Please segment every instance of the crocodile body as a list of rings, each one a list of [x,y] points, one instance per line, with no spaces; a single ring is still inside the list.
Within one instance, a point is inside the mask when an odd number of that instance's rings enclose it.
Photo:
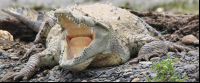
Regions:
[[[184,50],[189,51],[190,49],[167,41],[163,38],[161,34],[159,33],[140,18],[132,14],[126,10],[113,6],[110,4],[95,4],[91,5],[82,5],[56,9],[57,10],[44,13],[36,12],[36,11],[24,8],[14,9],[3,9],[3,11],[17,18],[26,24],[35,31],[38,32],[37,36],[34,42],[36,44],[29,50],[28,50],[24,57],[26,57],[30,53],[32,48],[36,47],[38,43],[42,43],[46,45],[46,49],[40,53],[35,54],[30,57],[28,61],[26,66],[19,72],[14,73],[9,76],[3,79],[6,80],[13,78],[15,80],[23,78],[23,80],[29,79],[40,67],[45,66],[53,66],[58,65],[61,67],[70,69],[72,71],[77,72],[83,70],[88,67],[98,67],[118,65],[124,63],[130,59],[131,57],[135,57],[133,61],[137,62],[141,60],[148,60],[153,57],[158,57],[165,54],[170,50]]]

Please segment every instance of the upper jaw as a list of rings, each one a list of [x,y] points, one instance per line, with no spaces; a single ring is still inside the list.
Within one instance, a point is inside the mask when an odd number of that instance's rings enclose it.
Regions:
[[[94,20],[92,17],[88,17],[87,15],[81,15],[79,14],[80,15],[71,12],[73,11],[68,8],[59,8],[61,9],[57,9],[54,14],[56,18],[57,16],[58,18],[63,15],[67,17],[66,18],[72,19],[74,22],[75,23],[79,24],[78,25],[82,23],[83,24],[86,26],[91,27],[95,26],[96,24],[95,18]]]

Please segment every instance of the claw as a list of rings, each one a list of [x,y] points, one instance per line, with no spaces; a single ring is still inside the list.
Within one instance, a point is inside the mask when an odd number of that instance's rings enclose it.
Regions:
[[[15,81],[20,79],[23,78],[24,75],[18,74],[16,72],[16,76],[12,79]]]
[[[39,45],[37,44],[36,44],[32,46],[24,55],[20,60],[20,62],[24,62],[21,60],[27,59],[30,55],[30,54],[33,50],[35,48]]]
[[[2,78],[2,82],[11,82],[12,78],[16,75],[13,74],[16,72],[9,72]]]

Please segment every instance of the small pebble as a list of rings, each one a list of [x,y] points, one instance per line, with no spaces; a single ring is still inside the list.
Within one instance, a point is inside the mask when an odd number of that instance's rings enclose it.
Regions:
[[[83,80],[80,82],[87,82],[87,80]]]
[[[193,51],[189,51],[188,54],[192,56],[199,56],[199,52]]]
[[[182,42],[185,44],[197,44],[199,43],[195,41],[200,41],[193,35],[188,35],[182,38]]]
[[[13,70],[21,70],[21,67],[14,67]]]
[[[69,79],[73,77],[73,75],[69,73],[67,76],[64,77],[67,79]]]
[[[151,65],[153,63],[150,61],[143,61],[142,63],[142,61],[138,63],[146,65]]]
[[[186,56],[185,55],[185,60],[188,61],[192,60],[191,59],[190,57]]]
[[[20,55],[17,53],[10,53],[12,54],[8,55],[8,57],[16,57]]]
[[[11,57],[12,60],[19,60],[19,57]]]
[[[133,72],[126,72],[122,75],[125,77],[129,77],[127,76],[133,75]]]
[[[14,49],[8,49],[7,51],[11,53],[14,52]]]
[[[2,69],[6,66],[4,64],[0,64],[0,69]]]

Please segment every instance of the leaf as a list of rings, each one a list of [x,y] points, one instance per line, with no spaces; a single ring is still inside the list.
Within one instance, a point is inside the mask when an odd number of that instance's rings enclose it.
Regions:
[[[180,73],[178,73],[178,77],[180,77]]]
[[[175,57],[174,61],[178,61],[180,59],[176,58]]]
[[[183,80],[187,79],[186,75],[183,79],[185,79]]]
[[[152,82],[150,78],[148,77],[148,78],[144,80],[147,82]]]
[[[168,53],[168,57],[170,60],[171,57]]]
[[[157,76],[152,79],[155,81],[158,79],[158,76]]]
[[[162,60],[161,63],[165,63],[165,60]]]
[[[184,82],[184,79],[179,79],[178,82]]]
[[[165,79],[165,75],[162,75],[161,78],[164,79]]]

